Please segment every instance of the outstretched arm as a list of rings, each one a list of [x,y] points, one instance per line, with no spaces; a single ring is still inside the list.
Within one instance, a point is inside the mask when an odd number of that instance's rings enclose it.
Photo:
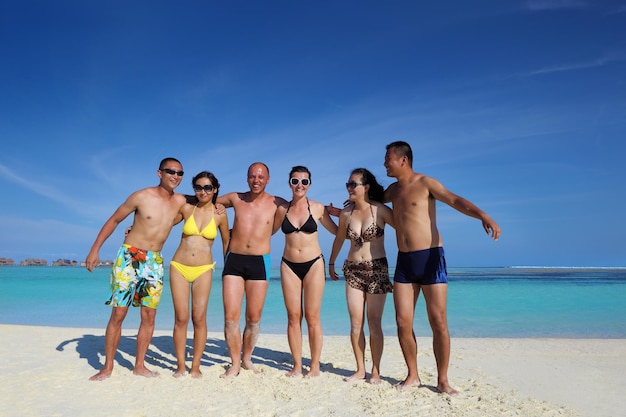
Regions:
[[[490,216],[468,200],[447,190],[440,182],[432,178],[425,178],[424,180],[427,185],[429,191],[436,199],[449,205],[449,206],[466,215],[481,220],[484,231],[495,240],[499,239],[501,231],[499,226]]]

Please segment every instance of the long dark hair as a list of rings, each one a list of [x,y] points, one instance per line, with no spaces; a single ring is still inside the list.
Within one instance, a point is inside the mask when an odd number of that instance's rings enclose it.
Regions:
[[[375,201],[383,203],[384,201],[384,190],[383,186],[379,184],[375,176],[370,171],[365,168],[355,168],[351,173],[351,175],[361,175],[362,179],[362,183],[365,185],[369,185],[368,195],[369,199]]]
[[[192,178],[192,187],[196,185],[196,181],[201,178],[206,178],[210,180],[215,190],[215,192],[212,198],[212,203],[215,204],[217,198],[220,185],[219,182],[213,173],[206,171],[202,171]]]

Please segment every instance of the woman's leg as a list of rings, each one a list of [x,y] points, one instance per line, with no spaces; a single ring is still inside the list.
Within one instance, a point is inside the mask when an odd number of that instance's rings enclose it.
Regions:
[[[195,378],[201,377],[200,365],[206,344],[207,334],[207,323],[206,319],[207,309],[212,283],[212,269],[201,275],[193,282],[191,292],[192,304],[191,308],[192,312],[192,319],[194,330],[194,347],[192,364],[190,372],[191,376]]]
[[[175,319],[173,334],[173,338],[177,361],[177,369],[173,376],[180,377],[186,373],[185,358],[186,360],[186,347],[187,329],[189,318],[189,300],[190,288],[188,282],[175,267],[170,266],[170,283],[174,309]]]
[[[323,258],[321,258],[311,267],[304,280],[304,312],[307,323],[308,331],[309,344],[311,355],[311,366],[307,376],[312,377],[320,375],[320,361],[323,342],[322,328],[320,316],[323,295],[325,284],[325,271]]]
[[[343,380],[350,381],[357,379],[364,379],[366,375],[364,358],[365,348],[365,340],[363,328],[365,299],[365,292],[355,289],[346,284],[346,291],[347,305],[351,323],[350,338],[356,362],[357,368],[356,372],[351,376]]]
[[[287,315],[288,321],[287,333],[289,345],[293,360],[293,368],[286,375],[292,377],[302,375],[302,282],[290,268],[290,267],[281,261],[281,283]]]

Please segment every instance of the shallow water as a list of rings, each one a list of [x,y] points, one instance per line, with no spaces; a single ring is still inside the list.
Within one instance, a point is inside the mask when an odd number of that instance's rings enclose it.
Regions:
[[[451,337],[562,337],[585,338],[626,338],[626,269],[526,268],[449,268],[448,313]],[[0,267],[0,323],[11,324],[98,328],[105,328],[111,309],[103,303],[109,296],[109,268],[101,268],[91,273],[80,267]],[[345,282],[327,280],[322,309],[322,324],[325,335],[347,335],[350,328],[345,300]],[[286,330],[286,315],[282,297],[278,270],[272,270],[272,277],[262,319],[262,332],[285,334]],[[221,293],[221,269],[216,269],[208,312],[209,331],[221,332],[223,324]],[[167,275],[166,284],[156,320],[156,329],[170,330],[173,325],[173,310]],[[415,331],[417,336],[430,336],[430,330],[425,315],[424,300],[420,297],[416,310]],[[385,334],[396,335],[392,297],[388,296],[383,322]],[[139,325],[138,309],[131,309],[124,324],[126,329],[135,328]]]

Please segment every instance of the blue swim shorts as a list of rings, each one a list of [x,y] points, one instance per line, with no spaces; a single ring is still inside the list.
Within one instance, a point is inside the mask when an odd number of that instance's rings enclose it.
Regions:
[[[435,247],[433,248],[410,252],[398,252],[396,267],[394,278],[394,282],[399,283],[410,283],[422,285],[427,285],[447,283],[447,271],[443,247]]]

